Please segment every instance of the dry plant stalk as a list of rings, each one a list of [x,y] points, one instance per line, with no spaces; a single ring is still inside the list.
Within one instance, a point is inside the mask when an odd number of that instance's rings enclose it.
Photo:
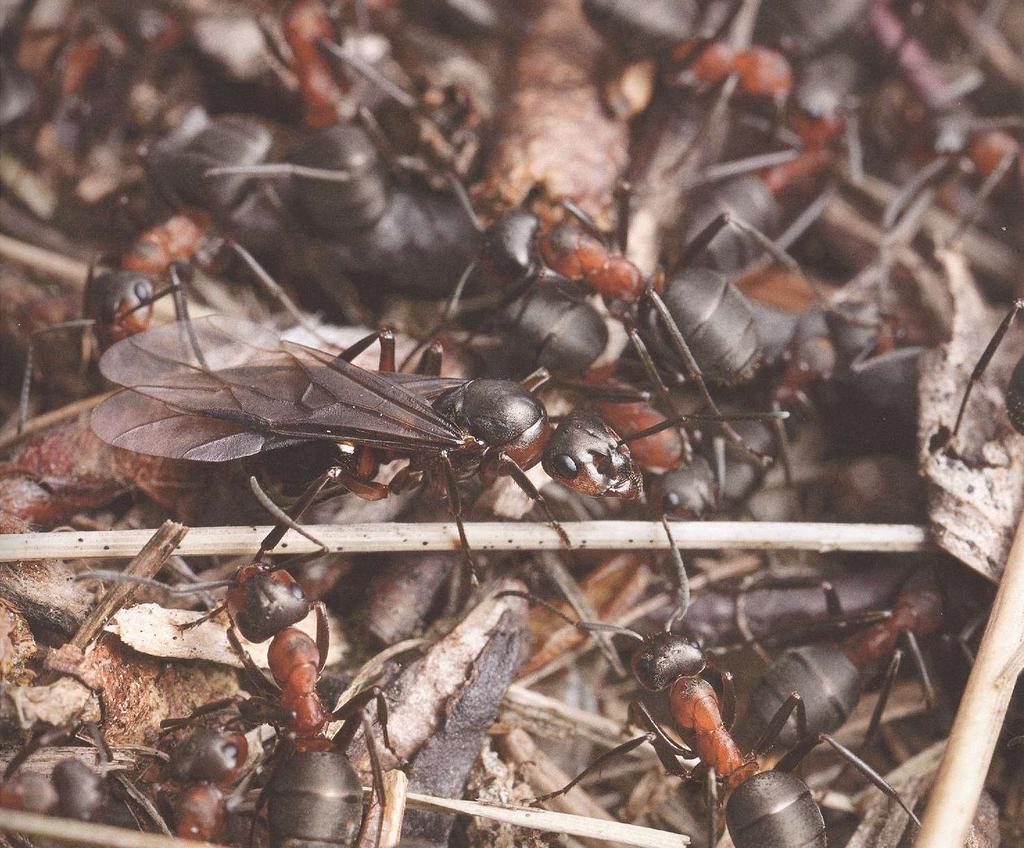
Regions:
[[[379,848],[398,848],[400,841],[405,812],[408,783],[408,778],[404,772],[396,768],[387,772],[384,776],[384,794],[385,798]]]
[[[959,706],[946,749],[923,820],[923,826],[915,844],[916,848],[943,848],[964,843],[969,830],[1021,666],[1024,641],[1024,517],[1018,525],[1015,537],[965,691]]]
[[[934,550],[927,528],[918,525],[710,521],[706,522],[677,522],[672,532],[678,546],[684,550],[728,549],[889,552],[926,552]],[[447,551],[458,549],[458,534],[454,523],[391,523],[303,526],[332,552],[358,553]],[[153,531],[147,530],[113,530],[69,533],[29,533],[0,536],[0,562],[46,559],[135,557]],[[601,520],[563,523],[572,550],[667,550],[670,543],[660,522]],[[471,548],[478,551],[565,550],[558,533],[544,522],[489,522],[464,525]],[[182,556],[255,555],[270,526],[195,527],[175,552]],[[271,553],[276,555],[321,552],[322,548],[291,530]]]
[[[168,520],[150,538],[139,553],[124,570],[124,574],[145,578],[155,577],[190,529],[181,524]],[[111,617],[131,600],[140,587],[135,583],[118,583],[111,587],[103,596],[71,640],[72,645],[83,650],[97,637]]]

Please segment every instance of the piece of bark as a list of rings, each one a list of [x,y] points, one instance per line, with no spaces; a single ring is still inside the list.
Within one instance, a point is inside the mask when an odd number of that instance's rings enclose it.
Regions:
[[[515,778],[514,770],[507,766],[489,742],[484,748],[471,774],[467,789],[469,796],[486,803],[523,806],[531,796],[530,788]],[[472,848],[546,848],[550,843],[542,833],[482,818],[474,818],[467,824],[467,839]]]
[[[41,747],[19,767],[19,773],[24,772],[50,774],[57,763],[69,759],[75,759],[90,767],[96,767],[97,763],[96,749],[90,746],[53,745]],[[115,768],[127,769],[135,765],[135,759],[129,751],[113,748],[111,763]],[[8,747],[0,751],[0,771],[6,768],[8,764],[20,750],[20,747]]]
[[[578,0],[551,0],[540,5],[540,13],[531,21],[529,34],[522,44],[513,69],[511,88],[501,117],[497,143],[488,164],[483,193],[493,213],[519,205],[537,187],[545,199],[553,204],[563,199],[573,200],[604,228],[609,228],[614,220],[614,189],[628,159],[628,124],[609,115],[601,101],[598,70],[605,45],[587,22]]]
[[[69,644],[50,652],[44,664],[47,670],[67,675],[97,693],[103,708],[102,729],[109,744],[142,744],[153,740],[163,719],[187,716],[197,707],[214,700],[234,695],[239,691],[236,672],[207,664],[161,662],[130,650],[110,635],[103,637],[86,655]]]
[[[949,344],[923,354],[920,361],[918,449],[919,461],[929,485],[929,513],[936,541],[941,547],[990,579],[997,580],[1008,554],[1014,532],[1024,508],[1024,437],[1013,430],[1007,417],[1004,387],[1021,349],[1008,337],[972,392],[958,436],[950,438],[967,379],[995,326],[992,314],[982,302],[961,255],[946,251],[941,255],[954,305],[952,312],[953,333]]]
[[[489,594],[448,635],[437,641],[426,655],[406,668],[386,690],[390,708],[389,731],[397,753],[411,762],[409,791],[448,797],[461,797],[471,767],[477,759],[486,734],[496,717],[503,696],[523,657],[526,640],[526,601],[512,597],[497,598]],[[410,810],[406,815],[403,839],[426,845],[446,845],[455,816],[451,814]],[[364,781],[369,778],[369,762],[364,739],[358,738],[349,751]],[[377,745],[384,769],[398,765],[376,730]],[[495,591],[524,588],[518,581],[503,581]]]
[[[362,615],[366,630],[382,644],[388,645],[410,637],[421,628],[429,611],[434,604],[452,569],[461,566],[459,554],[437,551],[420,554],[394,554],[377,556],[383,563],[382,570],[371,579]]]
[[[98,699],[89,688],[80,682],[69,677],[62,677],[52,683],[34,686],[14,686],[0,687],[0,728],[7,730],[18,730],[40,723],[53,726],[64,726],[79,721],[99,722],[101,718]]]
[[[31,673],[26,666],[36,652],[36,643],[26,619],[17,608],[2,596],[0,596],[0,683],[22,684],[31,679]]]

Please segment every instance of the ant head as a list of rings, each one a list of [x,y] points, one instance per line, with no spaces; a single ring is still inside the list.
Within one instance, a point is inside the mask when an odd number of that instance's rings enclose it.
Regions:
[[[479,259],[479,265],[488,278],[498,284],[508,287],[525,281],[537,272],[539,262],[534,242],[540,225],[537,216],[523,209],[513,209],[504,213],[484,232]]]
[[[238,629],[247,640],[257,643],[268,640],[281,631],[301,621],[310,612],[310,604],[301,587],[290,574],[281,570],[271,571],[259,565],[249,565],[239,573],[237,584],[229,590],[227,604],[233,620]]]
[[[232,780],[244,765],[248,755],[248,747],[244,735],[226,732],[209,727],[198,727],[175,747],[171,753],[169,767],[172,777],[179,782],[205,781],[219,783]]]
[[[77,759],[67,759],[57,763],[52,772],[51,779],[59,799],[56,814],[63,817],[86,821],[95,817],[105,803],[106,797],[102,776]]]
[[[611,496],[627,499],[638,498],[642,492],[642,476],[626,445],[621,445],[617,434],[597,415],[589,411],[575,410],[560,423],[545,448],[542,462],[545,470],[551,477],[577,492],[592,496]]]
[[[678,634],[664,632],[650,636],[632,658],[632,670],[638,682],[647,690],[658,691],[665,689],[681,677],[696,677],[706,668],[706,661],[700,648],[688,638]]]
[[[147,329],[152,313],[152,301],[154,293],[153,281],[149,275],[137,271],[109,270],[90,277],[86,286],[84,310],[86,317],[94,320],[105,346]]]
[[[674,518],[688,520],[696,520],[713,511],[717,506],[716,486],[713,472],[710,465],[705,458],[698,456],[686,467],[670,471],[662,475],[658,481],[661,509],[664,515]]]
[[[539,400],[518,382],[493,379],[475,379],[455,388],[438,399],[436,408],[489,448],[500,449],[523,468],[536,464],[550,433],[546,412]]]

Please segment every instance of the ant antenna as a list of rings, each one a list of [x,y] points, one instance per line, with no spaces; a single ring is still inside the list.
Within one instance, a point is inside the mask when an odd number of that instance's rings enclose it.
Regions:
[[[255,476],[251,476],[249,481],[252,492],[263,508],[278,522],[278,526],[283,526],[293,530],[302,536],[320,547],[324,554],[328,553],[330,548],[302,527],[269,497],[260,486]],[[269,548],[262,546],[255,559],[260,560]]]
[[[95,580],[102,583],[111,582],[131,583],[160,590],[171,596],[186,596],[213,589],[229,587],[235,585],[235,581],[230,579],[224,580],[199,582],[180,586],[171,586],[155,579],[111,570],[98,569],[83,572],[74,576],[74,582],[82,582],[88,580]]]
[[[352,182],[352,173],[347,169],[327,169],[286,162],[249,165],[231,166],[220,166],[208,169],[203,174],[204,178],[209,179],[217,177],[238,175],[264,178],[291,177],[295,176],[328,182],[345,183]]]
[[[505,590],[496,594],[495,597],[514,596],[522,598],[529,602],[543,607],[571,626],[585,632],[606,632],[626,636],[643,644],[647,641],[645,637],[636,631],[624,626],[600,622],[590,622],[571,618],[553,605],[531,593],[517,590]]]
[[[484,227],[472,204],[471,200],[465,186],[459,178],[453,173],[449,173],[448,175],[452,190],[473,226],[480,233],[484,232]]]
[[[620,446],[636,441],[688,422],[717,422],[755,420],[783,420],[789,417],[789,411],[777,410],[772,412],[746,413],[739,413],[726,415],[704,414],[690,414],[672,417],[648,428],[620,437],[616,444]]]
[[[691,595],[688,577],[681,554],[670,528],[667,516],[663,514],[661,521],[670,545],[671,558],[676,571],[677,586],[676,593],[676,608],[667,620],[664,628],[666,633],[671,633],[678,622],[682,621],[686,614],[691,601]]]
[[[418,104],[417,99],[403,88],[386,77],[370,64],[353,52],[340,45],[323,38],[317,38],[318,47],[343,63],[379,89],[385,94],[405,108],[411,111],[416,111]]]

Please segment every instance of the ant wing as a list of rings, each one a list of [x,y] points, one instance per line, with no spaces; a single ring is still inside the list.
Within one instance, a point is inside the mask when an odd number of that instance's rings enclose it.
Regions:
[[[213,315],[193,322],[190,334],[182,321],[127,338],[108,349],[99,363],[104,376],[143,396],[162,402],[174,414],[215,419],[252,434],[284,436],[294,440],[328,439],[404,450],[455,447],[462,443],[461,433],[424,400],[378,372],[365,370],[326,353],[292,343],[282,343],[275,334],[249,322]],[[250,443],[251,452],[269,449]],[[141,452],[163,455],[151,446]],[[151,410],[138,412],[144,420]]]
[[[290,444],[298,440],[252,431],[235,422],[179,412],[162,402],[127,390],[120,392],[105,400],[92,412],[91,423],[93,431],[104,441],[116,447],[159,457],[211,462],[219,462],[237,459]]]
[[[422,375],[414,373],[400,372],[382,374],[390,382],[394,382],[410,393],[421,399],[429,402],[434,400],[449,390],[465,384],[465,380],[457,378]]]

